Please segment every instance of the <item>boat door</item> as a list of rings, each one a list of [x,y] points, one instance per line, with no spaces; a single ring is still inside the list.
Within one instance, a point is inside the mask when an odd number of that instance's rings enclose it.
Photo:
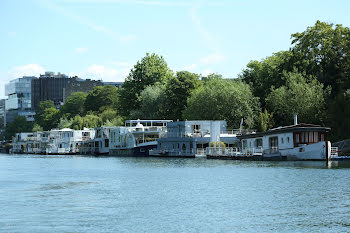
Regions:
[[[272,154],[273,153],[278,151],[278,137],[276,136],[272,137],[270,137],[269,140],[269,148]]]

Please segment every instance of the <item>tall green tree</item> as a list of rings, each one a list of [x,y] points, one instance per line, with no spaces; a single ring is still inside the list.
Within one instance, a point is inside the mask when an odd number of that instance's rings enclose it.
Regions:
[[[344,90],[350,88],[350,52],[350,30],[348,27],[344,27],[340,24],[331,24],[319,21],[317,21],[314,26],[307,28],[304,32],[292,34],[292,44],[293,46],[291,50],[294,53],[298,60],[307,60],[299,70],[316,77],[325,87],[332,86],[332,96],[336,96],[342,88]]]
[[[164,117],[167,119],[178,120],[176,119],[183,120],[182,117],[183,112],[187,105],[187,100],[188,98],[194,90],[200,87],[202,83],[199,79],[199,74],[191,73],[187,71],[181,71],[177,72],[175,77],[171,78],[166,86],[165,92],[165,96]]]
[[[148,86],[153,85],[157,83],[166,83],[167,81],[173,74],[163,57],[153,53],[151,54],[147,53],[145,57],[138,61],[134,67],[130,72],[123,85],[120,91],[121,109],[123,115],[128,116],[131,111],[137,110],[140,108],[141,100],[140,93]]]
[[[42,114],[41,115],[41,121],[39,124],[43,129],[44,130],[50,130],[57,127],[60,117],[60,111],[53,107],[49,107],[51,108],[46,108]]]
[[[165,86],[162,84],[154,84],[156,85],[147,86],[140,94],[140,107],[137,109],[130,112],[130,117],[134,119],[164,119],[165,98]]]
[[[119,91],[115,86],[107,85],[105,86],[100,86],[94,87],[92,91],[88,93],[87,97],[86,98],[85,105],[86,111],[101,112],[107,108],[112,108],[117,109],[119,105]]]
[[[34,119],[35,117],[35,122],[41,126],[42,126],[43,118],[45,110],[49,108],[55,108],[54,102],[50,100],[45,100],[47,101],[41,101],[37,107],[35,111],[36,113]]]
[[[76,116],[74,115],[78,115],[82,116],[85,115],[86,111],[85,110],[85,105],[86,99],[88,94],[83,92],[74,92],[67,98],[65,103],[64,104],[60,109],[62,115],[66,115],[69,118]]]
[[[203,86],[195,90],[189,98],[187,107],[184,112],[184,119],[193,120],[226,120],[228,124],[228,127],[235,128],[239,128],[240,123],[242,117],[246,126],[250,128],[254,127],[257,122],[257,115],[260,109],[259,103],[257,98],[253,96],[250,86],[238,80],[215,79],[209,81]]]
[[[293,115],[297,113],[299,122],[319,124],[323,125],[326,119],[325,110],[325,102],[329,93],[329,88],[325,92],[323,89],[323,84],[320,84],[317,80],[307,81],[301,73],[287,73],[284,78],[286,79],[286,85],[273,90],[268,96],[266,100],[268,110],[274,114],[275,123],[280,126],[283,125],[291,125],[293,122]]]
[[[273,114],[268,112],[266,109],[264,111],[259,113],[258,124],[258,131],[261,132],[265,132],[269,129],[271,129],[274,125]]]
[[[265,100],[269,93],[271,88],[278,88],[286,84],[283,74],[286,72],[290,72],[297,68],[294,67],[294,56],[293,52],[289,51],[281,51],[270,56],[260,61],[252,61],[247,64],[247,68],[243,70],[239,77],[245,82],[250,85],[255,96],[260,98],[261,103],[263,108],[265,106]]]

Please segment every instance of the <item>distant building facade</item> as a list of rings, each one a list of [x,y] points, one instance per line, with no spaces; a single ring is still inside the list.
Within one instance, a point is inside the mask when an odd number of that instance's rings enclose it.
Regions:
[[[94,87],[98,86],[102,86],[105,84],[101,81],[97,80],[85,79],[87,80],[79,79],[78,77],[74,77],[73,79],[72,77],[65,88],[63,88],[63,102],[67,101],[66,100],[72,93],[77,92],[87,92],[91,91]]]
[[[4,128],[5,124],[5,111],[6,113],[5,106],[5,99],[0,99],[0,128]]]
[[[35,110],[41,101],[50,100],[54,102],[57,109],[64,103],[63,96],[63,89],[67,87],[68,84],[71,79],[67,75],[59,73],[55,74],[54,72],[45,72],[45,74],[40,76],[38,79],[34,79],[31,85],[32,99],[32,109]]]
[[[32,80],[36,80],[37,78],[33,76],[24,76],[21,78],[15,79],[11,81],[5,85],[5,94],[8,98],[5,101],[5,115],[4,119],[5,119],[4,125],[9,122],[12,122],[17,115],[26,117],[27,121],[34,121],[34,117],[35,113],[32,109],[32,103],[31,105],[32,97],[31,84]]]
[[[103,82],[103,85],[110,85],[114,86],[118,88],[122,88],[121,87],[124,82]]]

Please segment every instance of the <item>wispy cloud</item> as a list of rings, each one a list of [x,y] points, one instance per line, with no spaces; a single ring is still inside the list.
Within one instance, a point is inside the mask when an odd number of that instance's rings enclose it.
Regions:
[[[196,29],[199,33],[199,36],[204,39],[209,49],[210,49],[213,51],[219,51],[220,49],[220,48],[219,44],[211,33],[203,26],[202,22],[199,17],[197,11],[198,7],[192,7],[189,12],[189,15]]]
[[[88,50],[88,48],[80,47],[78,48],[76,48],[75,51],[77,53],[86,53]]]
[[[13,67],[9,72],[8,75],[9,79],[21,78],[23,76],[39,76],[39,75],[44,73],[45,71],[45,70],[41,65],[37,64],[26,64],[28,65],[17,66]]]
[[[124,67],[118,68],[113,67],[99,64],[93,64],[89,66],[84,70],[77,72],[71,72],[67,75],[72,76],[78,76],[84,79],[88,79],[99,80],[114,82],[120,82],[124,81],[130,70],[128,67]]]
[[[37,3],[42,6],[48,9],[50,9],[58,13],[67,18],[75,21],[81,24],[90,28],[90,29],[103,34],[106,36],[110,37],[112,39],[120,42],[124,42],[129,41],[132,39],[136,39],[136,35],[122,35],[103,25],[97,23],[91,20],[78,15],[78,14],[74,13],[67,9],[59,5],[53,1],[47,0],[36,0]]]

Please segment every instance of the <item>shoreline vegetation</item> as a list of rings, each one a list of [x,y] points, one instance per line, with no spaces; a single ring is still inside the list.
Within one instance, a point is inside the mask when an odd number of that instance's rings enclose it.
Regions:
[[[294,114],[298,114],[299,121],[333,128],[328,138],[332,141],[337,141],[348,138],[348,133],[350,129],[350,29],[339,24],[333,24],[317,21],[314,26],[308,27],[304,32],[291,34],[292,43],[288,50],[277,52],[259,61],[255,60],[248,63],[245,69],[234,79],[223,78],[220,74],[211,74],[204,77],[199,74],[183,71],[173,72],[168,66],[164,58],[153,53],[149,53],[134,65],[121,88],[119,89],[113,86],[98,86],[88,93],[78,92],[72,94],[58,111],[52,101],[42,101],[36,110],[35,123],[27,123],[24,117],[17,116],[14,121],[6,126],[2,138],[9,140],[18,132],[39,131],[55,128],[68,128],[77,129],[122,125],[125,119],[212,120],[227,120],[228,128],[239,128],[240,120],[244,119],[244,128],[257,128],[261,133],[270,128],[285,125],[290,125]]]

